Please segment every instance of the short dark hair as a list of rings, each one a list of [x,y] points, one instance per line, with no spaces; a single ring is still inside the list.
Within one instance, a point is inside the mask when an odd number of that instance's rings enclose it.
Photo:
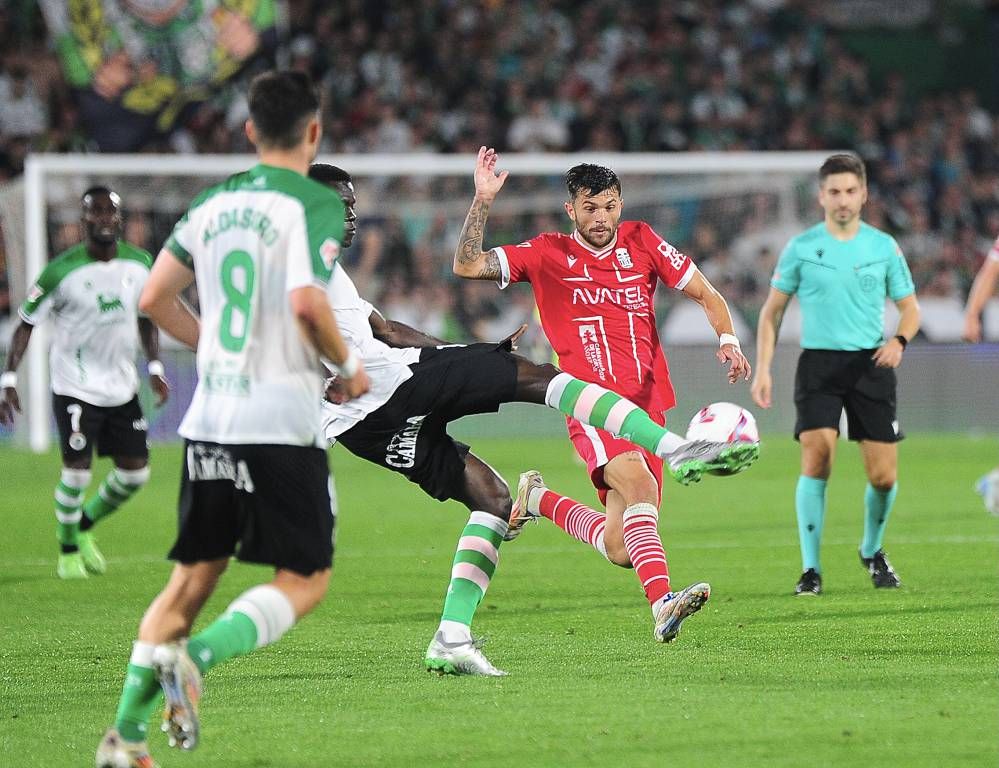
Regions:
[[[866,171],[864,162],[859,156],[851,153],[841,153],[833,155],[826,159],[820,168],[819,173],[820,184],[830,175],[842,173],[853,173],[860,179],[861,183],[866,185]]]
[[[598,194],[610,188],[620,194],[622,190],[620,182],[615,172],[608,168],[593,164],[583,163],[570,168],[565,175],[565,181],[570,200],[575,198],[581,190],[587,190],[590,196]]]
[[[120,207],[121,203],[120,196],[109,187],[104,185],[96,185],[87,189],[81,196],[81,207],[86,208],[92,204],[92,198],[97,195],[106,195],[110,197],[112,202],[116,207]]]
[[[290,149],[302,143],[304,128],[310,118],[314,117],[320,106],[319,96],[311,78],[307,73],[287,70],[272,70],[258,75],[251,83],[248,95],[249,111],[257,132],[261,145],[282,149]]]
[[[325,185],[340,184],[348,184],[352,183],[352,177],[348,172],[336,166],[320,163],[315,163],[310,166],[308,173],[308,177]]]

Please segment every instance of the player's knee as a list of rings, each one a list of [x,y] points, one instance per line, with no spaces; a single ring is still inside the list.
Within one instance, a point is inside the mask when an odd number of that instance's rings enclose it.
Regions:
[[[892,487],[896,484],[897,477],[895,472],[891,471],[874,472],[869,478],[869,482],[874,489],[880,492],[885,492],[890,491]]]

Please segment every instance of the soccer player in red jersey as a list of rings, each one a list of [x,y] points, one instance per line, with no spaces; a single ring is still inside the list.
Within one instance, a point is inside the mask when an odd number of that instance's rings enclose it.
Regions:
[[[475,194],[454,258],[454,273],[465,278],[497,281],[502,289],[512,282],[531,282],[543,326],[563,371],[628,397],[665,425],[665,412],[675,405],[675,395],[658,336],[652,296],[659,281],[699,303],[719,337],[718,361],[728,365],[729,383],[750,378],[751,366],[740,348],[727,303],[687,257],[657,235],[646,222],[620,221],[623,207],[621,184],[613,170],[588,163],[575,166],[566,173],[568,196],[565,209],[575,228],[571,235],[547,232],[523,243],[482,250],[483,232],[491,203],[504,184],[509,172],[496,173],[497,153],[485,146],[479,149],[474,176]],[[511,539],[528,519],[546,516],[575,538],[590,544],[614,564],[635,569],[653,611],[656,640],[671,642],[686,617],[700,609],[709,596],[710,586],[700,581],[677,593],[671,590],[667,562],[657,526],[664,460],[628,441],[570,418],[566,417],[570,436],[606,509],[605,514],[546,489],[538,472],[524,472],[510,519]],[[672,434],[676,449],[667,455],[667,465],[677,481],[690,482],[709,470],[741,471],[758,457],[758,444],[699,445]]]

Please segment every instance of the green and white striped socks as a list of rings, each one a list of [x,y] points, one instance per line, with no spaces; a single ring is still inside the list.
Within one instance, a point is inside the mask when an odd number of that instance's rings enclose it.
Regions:
[[[150,470],[148,466],[135,470],[127,470],[114,467],[100,484],[96,495],[87,501],[83,509],[83,518],[79,528],[84,531],[88,530],[101,519],[114,512],[142,487],[148,480],[150,476]]]
[[[55,505],[55,514],[57,521],[57,537],[63,553],[70,553],[78,551],[77,537],[79,532],[82,515],[81,505],[84,493],[91,480],[91,473],[89,469],[73,469],[64,467],[54,493]]]
[[[508,522],[482,511],[473,511],[460,537],[453,563],[451,577],[446,596],[439,630],[449,643],[470,639],[470,626],[477,608],[484,596],[497,565],[499,556],[498,550],[508,527]]]
[[[582,381],[564,372],[556,375],[549,384],[546,394],[546,404],[579,421],[606,431],[617,437],[623,438],[661,457],[667,455],[686,442],[685,438],[670,431],[656,423],[648,414],[633,402],[599,385]]]

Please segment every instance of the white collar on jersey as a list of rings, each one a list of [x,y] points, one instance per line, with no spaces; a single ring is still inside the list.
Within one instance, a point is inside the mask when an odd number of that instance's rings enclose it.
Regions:
[[[574,228],[571,236],[576,242],[589,252],[598,260],[605,258],[615,248],[618,238],[618,232],[616,232],[612,241],[601,249],[595,249],[579,236],[578,230]]]

